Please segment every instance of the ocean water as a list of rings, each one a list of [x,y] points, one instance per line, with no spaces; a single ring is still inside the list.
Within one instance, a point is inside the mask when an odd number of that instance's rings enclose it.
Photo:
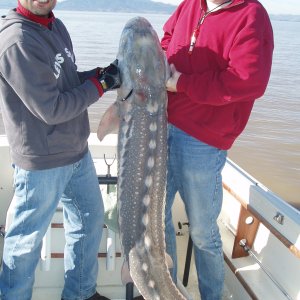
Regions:
[[[275,39],[275,47],[273,65],[270,81],[265,95],[256,102],[247,127],[229,152],[229,157],[237,163],[260,182],[293,206],[300,209],[300,55],[300,22],[272,21]],[[77,63],[79,70],[85,70],[99,66],[106,66],[115,59],[121,32],[126,22],[138,14],[130,13],[77,12],[55,11],[56,16],[62,19],[70,32],[73,42]],[[98,123],[104,111],[115,99],[116,93],[111,91],[89,109],[91,128],[94,133],[97,129]],[[169,15],[139,14],[145,17],[150,21],[160,37],[162,36],[162,27]],[[0,116],[0,134],[4,133],[2,121]],[[0,10],[0,15],[4,14],[7,10]]]

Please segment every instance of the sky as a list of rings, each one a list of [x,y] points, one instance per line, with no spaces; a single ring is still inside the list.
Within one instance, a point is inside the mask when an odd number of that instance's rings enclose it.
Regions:
[[[269,14],[285,14],[300,15],[300,9],[299,0],[259,0],[263,5],[265,7]],[[153,1],[166,3],[176,5],[177,5],[183,0],[151,0]]]

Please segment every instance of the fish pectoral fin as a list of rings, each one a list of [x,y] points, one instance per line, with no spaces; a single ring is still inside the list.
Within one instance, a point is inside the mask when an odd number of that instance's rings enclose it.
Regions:
[[[170,255],[166,253],[166,261],[168,269],[174,268],[173,267],[173,261]]]
[[[110,134],[111,133],[117,133],[117,132],[119,128],[120,118],[118,112],[118,108],[116,104],[117,103],[113,103],[106,111],[103,116],[99,124],[97,132],[97,136],[100,141],[102,141],[106,135]]]
[[[124,261],[122,266],[121,273],[121,278],[123,285],[126,285],[128,283],[133,282],[132,278],[130,274],[129,267],[129,265],[127,261]]]

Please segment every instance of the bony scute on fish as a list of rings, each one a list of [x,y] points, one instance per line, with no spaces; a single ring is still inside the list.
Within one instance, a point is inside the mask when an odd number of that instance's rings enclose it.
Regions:
[[[104,115],[99,125],[98,136],[101,140],[112,129],[119,127],[118,134],[118,207],[120,237],[125,261],[122,268],[122,279],[124,284],[133,281],[137,288],[146,300],[184,300],[185,298],[174,284],[170,275],[169,268],[172,264],[170,259],[166,253],[164,216],[166,180],[167,144],[167,120],[166,116],[167,96],[165,85],[169,75],[169,67],[164,53],[161,47],[157,34],[151,25],[145,18],[138,17],[131,20],[125,25],[120,40],[118,55],[119,66],[122,79],[122,84],[118,91],[117,100]]]

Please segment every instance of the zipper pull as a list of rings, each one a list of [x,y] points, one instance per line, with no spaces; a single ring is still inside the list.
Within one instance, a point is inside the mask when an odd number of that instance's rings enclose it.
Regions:
[[[198,27],[193,31],[193,35],[192,33],[189,49],[188,54],[191,55],[195,45],[197,39],[199,34],[199,27]]]

